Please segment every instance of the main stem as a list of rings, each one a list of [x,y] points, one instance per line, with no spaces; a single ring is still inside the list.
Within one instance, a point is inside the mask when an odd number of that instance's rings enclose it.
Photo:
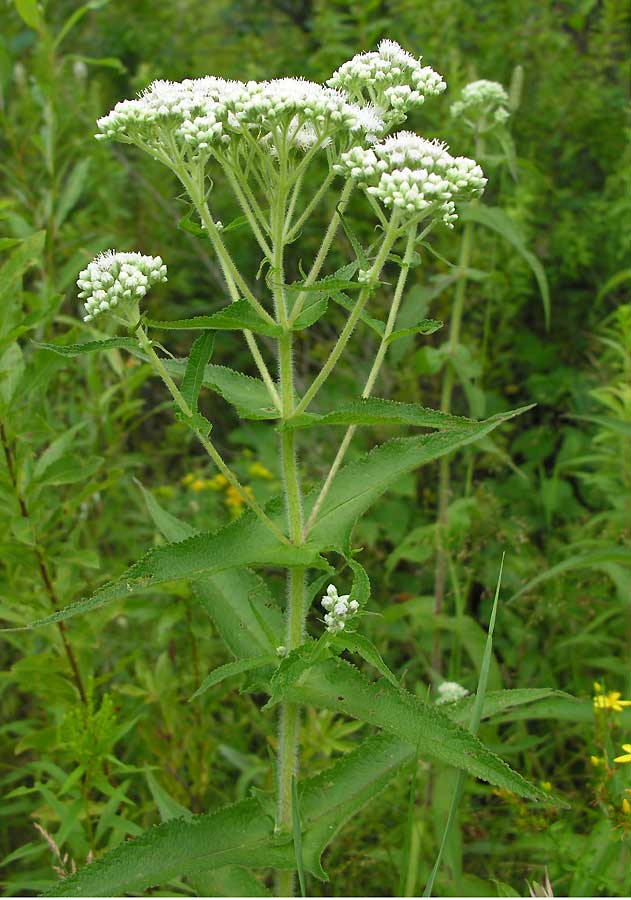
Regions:
[[[276,196],[272,222],[274,297],[278,319],[285,332],[279,339],[279,368],[281,420],[285,420],[293,415],[295,400],[292,355],[293,335],[288,325],[287,308],[284,286],[284,234],[287,196],[281,179]],[[297,772],[301,712],[298,704],[285,701],[281,706],[279,726],[277,771],[278,781],[276,828],[278,832],[290,833],[293,825],[292,781]],[[291,542],[296,545],[302,544],[302,503],[294,431],[281,432],[279,437],[288,528]],[[290,568],[287,577],[286,650],[289,653],[303,642],[305,614],[305,568]],[[292,896],[294,875],[292,871],[278,870],[276,877],[276,895],[281,896]]]
[[[460,277],[457,283],[451,319],[448,346],[449,361],[444,374],[441,397],[441,411],[450,413],[454,382],[454,370],[451,361],[459,343],[467,280],[465,273],[470,264],[472,247],[473,228],[471,222],[466,222],[459,257]],[[434,615],[439,616],[442,612],[444,601],[447,570],[447,555],[442,547],[448,522],[448,511],[450,495],[450,458],[444,455],[439,461],[439,484],[437,522],[437,549],[435,573],[434,606]],[[442,648],[439,629],[435,633],[432,657],[432,668],[436,674],[440,673],[442,665]]]

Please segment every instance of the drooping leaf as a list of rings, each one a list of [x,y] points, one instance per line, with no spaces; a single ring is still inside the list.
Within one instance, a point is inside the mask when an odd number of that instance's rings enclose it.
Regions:
[[[160,815],[161,821],[165,822],[173,819],[181,818],[189,820],[193,818],[193,813],[179,803],[162,787],[154,776],[150,768],[145,764],[145,776],[154,801],[158,809]]]
[[[230,663],[220,666],[212,671],[206,678],[195,692],[189,699],[189,703],[203,694],[210,688],[218,684],[222,681],[226,679],[250,670],[265,667],[278,662],[278,657],[272,654],[263,655],[240,659]]]
[[[495,691],[487,692],[481,707],[481,719],[487,719],[494,718],[508,711],[519,707],[528,706],[524,713],[525,718],[531,717],[536,718],[542,714],[543,708],[539,701],[555,698],[565,698],[569,703],[576,704],[580,702],[562,692],[548,688],[532,688]],[[475,700],[475,694],[442,706],[443,712],[457,722],[463,724],[467,723],[470,719]]]
[[[387,345],[401,338],[407,337],[416,334],[430,335],[436,332],[442,328],[444,324],[442,321],[433,319],[424,319],[414,325],[393,331],[386,340]]]
[[[459,213],[464,222],[470,221],[478,223],[500,235],[512,245],[522,257],[532,270],[538,285],[544,311],[546,325],[549,326],[550,320],[550,296],[548,283],[544,268],[536,256],[527,248],[524,238],[515,222],[514,223],[502,209],[495,207],[489,207],[472,203],[462,206]]]
[[[151,327],[166,330],[247,330],[273,337],[279,336],[281,332],[280,327],[264,320],[256,311],[247,299],[239,299],[217,312],[210,315],[201,315],[190,318],[174,320],[159,320],[147,319],[146,323]]]
[[[346,630],[335,635],[333,639],[333,644],[341,649],[346,649],[356,653],[372,666],[392,684],[398,687],[398,680],[386,664],[378,650],[368,638],[356,632],[350,632]]]
[[[308,413],[292,418],[278,426],[278,430],[292,430],[320,425],[405,425],[435,429],[475,428],[480,424],[475,420],[423,407],[416,404],[371,397],[357,399],[342,405],[333,412],[321,415]]]
[[[134,339],[129,337],[115,337],[99,341],[95,341],[79,344],[60,345],[60,344],[34,342],[35,346],[41,349],[54,352],[61,356],[72,357],[85,353],[88,353],[111,349],[125,349],[138,352],[139,348],[138,342]]]
[[[288,686],[284,693],[287,699],[342,713],[388,731],[419,750],[420,754],[464,770],[479,778],[533,800],[549,801],[549,795],[527,781],[481,743],[477,737],[458,725],[436,707],[425,703],[401,688],[395,687],[386,680],[371,682],[351,664],[339,659],[321,660],[310,667],[298,684]]]
[[[255,572],[244,568],[239,568],[217,573],[213,576],[199,579],[192,584],[195,597],[213,622],[228,649],[237,659],[273,653],[280,642],[283,626],[282,614],[266,584]],[[161,507],[152,493],[138,483],[154,523],[167,541],[178,541],[197,533],[192,527],[181,521]]]
[[[494,416],[475,425],[417,437],[392,439],[339,471],[334,479],[310,533],[309,540],[321,550],[345,545],[356,521],[384,492],[389,486],[403,475],[427,463],[470,443],[487,434],[503,423],[532,407],[524,407]],[[305,507],[308,514],[318,494],[317,488],[306,498]]]

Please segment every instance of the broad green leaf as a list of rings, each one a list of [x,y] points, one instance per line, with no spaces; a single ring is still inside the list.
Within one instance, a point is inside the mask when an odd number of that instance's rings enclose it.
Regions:
[[[481,707],[481,719],[493,719],[508,711],[525,706],[529,707],[524,711],[524,718],[548,718],[544,713],[544,706],[540,701],[556,698],[562,698],[572,705],[581,703],[563,692],[548,688],[533,688],[495,691],[487,692]],[[452,703],[445,704],[441,707],[445,714],[457,722],[463,724],[467,723],[470,719],[476,697],[474,694]]]
[[[136,352],[140,349],[138,343],[134,338],[126,337],[115,337],[99,341],[95,341],[79,344],[74,344],[62,345],[58,344],[33,342],[37,348],[54,352],[61,356],[72,357],[85,353],[97,352],[102,350],[115,349],[125,349]]]
[[[203,381],[204,372],[212,353],[214,344],[214,335],[210,333],[199,336],[192,345],[181,387],[181,393],[192,412],[197,412],[198,397]]]
[[[392,684],[398,687],[398,681],[396,677],[385,663],[380,653],[374,645],[367,637],[355,632],[344,631],[335,635],[332,642],[336,646],[341,649],[346,649],[359,655],[368,663],[372,666]]]
[[[478,421],[423,407],[419,405],[378,398],[361,398],[342,405],[333,412],[321,415],[306,413],[288,420],[278,427],[278,431],[312,427],[318,425],[405,425],[438,429],[470,428],[475,430],[479,425]]]
[[[264,813],[257,800],[251,799],[187,821],[180,819],[170,821],[150,829],[137,839],[122,844],[68,878],[55,884],[49,896],[120,896],[124,893],[137,893],[185,875],[194,877],[226,865],[241,865],[253,868],[295,868],[295,857],[290,835],[274,835],[273,820]],[[411,758],[414,749],[388,735],[376,735],[317,776],[304,780],[299,787],[304,867],[320,878],[327,878],[320,865],[321,853],[340,828],[387,785]]]
[[[241,659],[218,667],[210,673],[195,692],[189,699],[189,703],[204,693],[210,688],[218,684],[222,681],[226,679],[250,670],[273,665],[278,662],[278,657],[272,654],[264,655]]]
[[[197,237],[207,237],[206,231],[199,222],[194,222],[192,217],[195,213],[195,209],[192,205],[186,214],[179,219],[178,224],[178,228]]]
[[[229,651],[238,659],[258,655],[273,653],[279,644],[284,625],[281,611],[275,602],[265,582],[253,571],[242,568],[229,570],[195,581],[192,586],[195,597],[214,623]],[[154,523],[167,541],[178,541],[197,533],[194,529],[166,511],[159,505],[153,494],[138,483]]]
[[[316,552],[307,545],[299,548],[282,543],[248,510],[236,521],[215,532],[202,532],[178,542],[155,547],[129,568],[121,578],[101,588],[93,595],[75,602],[27,627],[34,627],[61,621],[148,589],[155,585],[180,579],[194,580],[234,568],[264,565],[284,567],[298,566],[303,567],[318,566],[322,563]],[[277,504],[276,516],[280,521],[282,505]]]
[[[17,11],[25,23],[30,27],[35,30],[39,29],[42,23],[41,14],[37,0],[14,0]]]
[[[241,418],[252,419],[274,419],[278,417],[278,411],[271,403],[269,395],[263,381],[243,374],[222,366],[208,364],[205,370],[203,384],[223,396],[225,400],[234,406]],[[177,379],[183,376],[186,364],[186,360],[166,360],[165,365],[170,374]]]
[[[327,312],[328,306],[328,299],[324,298],[317,298],[310,303],[306,303],[294,322],[291,327],[293,331],[298,331],[311,326],[323,316]]]
[[[627,566],[631,565],[631,549],[615,545],[608,545],[600,549],[574,555],[553,566],[528,582],[515,593],[511,597],[507,602],[511,603],[523,594],[529,591],[543,583],[569,571],[595,568],[599,568],[610,563],[620,563]]]
[[[419,750],[420,754],[466,771],[479,778],[533,800],[549,801],[549,796],[515,772],[502,760],[489,750],[470,732],[455,723],[437,707],[427,704],[400,688],[396,688],[386,680],[371,682],[352,665],[338,659],[329,659],[317,663],[307,670],[299,685],[290,685],[284,693],[287,699],[338,712],[388,731]]]
[[[247,330],[273,337],[281,335],[281,328],[264,320],[246,299],[238,299],[228,306],[210,315],[201,315],[191,318],[175,320],[160,320],[146,319],[147,325],[154,328],[169,330]]]
[[[502,209],[495,207],[488,207],[472,203],[462,206],[459,213],[464,222],[471,221],[482,225],[497,233],[509,242],[518,252],[530,267],[536,279],[541,297],[544,311],[546,325],[549,326],[550,320],[550,297],[548,283],[544,268],[538,259],[527,247],[519,228],[506,214]]]
[[[386,489],[404,474],[470,443],[487,434],[506,421],[532,407],[528,406],[494,416],[475,425],[416,437],[392,439],[356,461],[349,464],[338,472],[325,499],[309,536],[309,540],[321,550],[331,547],[344,546],[357,519],[383,494]],[[318,494],[317,488],[306,498],[305,507],[308,514]]]

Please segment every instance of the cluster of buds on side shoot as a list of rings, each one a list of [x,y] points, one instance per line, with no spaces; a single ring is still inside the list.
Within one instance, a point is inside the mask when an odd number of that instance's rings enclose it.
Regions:
[[[438,686],[438,697],[436,701],[437,705],[454,702],[463,698],[468,695],[469,691],[457,682],[444,682]]]
[[[167,281],[167,269],[159,256],[155,257],[133,252],[128,253],[111,251],[107,251],[97,256],[80,274],[77,283],[79,290],[78,297],[84,301],[85,314],[83,320],[87,322],[119,306],[124,317],[131,322],[138,319],[138,304],[152,286]]]
[[[350,595],[345,595],[339,596],[336,587],[332,584],[328,586],[326,594],[321,601],[321,605],[326,611],[324,619],[328,631],[333,634],[341,631],[345,629],[347,620],[353,617],[357,612],[359,608],[358,602],[354,600],[350,600]]]
[[[451,105],[450,110],[451,116],[461,120],[473,130],[483,133],[499,125],[504,125],[510,116],[509,107],[509,95],[500,83],[487,80],[480,80],[467,84],[463,89],[459,99]]]

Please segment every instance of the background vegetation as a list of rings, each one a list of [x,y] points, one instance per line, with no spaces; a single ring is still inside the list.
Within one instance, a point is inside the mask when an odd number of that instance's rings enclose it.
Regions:
[[[25,624],[113,579],[158,538],[137,482],[172,512],[210,529],[240,513],[239,504],[216,479],[145,367],[115,350],[68,360],[38,349],[35,342],[88,340],[96,331],[79,320],[74,281],[94,253],[111,246],[162,255],[169,266],[169,285],[151,296],[155,318],[184,317],[226,305],[219,271],[198,238],[175,227],[184,212],[169,174],[148,160],[93,140],[95,118],[155,79],[213,74],[242,79],[299,75],[323,81],[341,62],[387,35],[423,58],[448,80],[448,96],[428,103],[413,123],[420,134],[447,139],[454,152],[473,156],[472,140],[447,115],[459,88],[476,77],[498,80],[522,97],[511,124],[515,155],[512,165],[490,160],[485,205],[502,208],[513,224],[509,234],[476,227],[463,323],[463,348],[453,410],[478,416],[533,402],[535,408],[452,461],[449,531],[435,534],[438,469],[404,479],[363,522],[357,541],[374,585],[369,628],[392,669],[422,697],[433,679],[432,650],[438,634],[447,676],[474,690],[501,553],[507,551],[491,687],[556,686],[579,700],[550,700],[537,721],[525,723],[516,712],[482,733],[520,772],[566,797],[571,809],[543,811],[470,781],[437,893],[519,895],[547,869],[556,895],[630,893],[631,767],[610,764],[631,733],[631,709],[593,711],[593,683],[631,697],[631,306],[628,299],[631,202],[625,62],[629,6],[622,0],[515,3],[510,0],[286,0],[179,0],[169,3],[3,1],[0,58],[0,611],[7,624]],[[7,634],[0,645],[0,850],[5,894],[34,895],[73,867],[149,827],[165,795],[198,813],[273,785],[274,721],[231,684],[209,690],[195,705],[186,703],[209,669],[227,660],[210,622],[182,582],[57,627]],[[309,882],[311,894],[397,894],[406,829],[409,780],[403,777],[350,824],[326,856],[332,883]],[[203,399],[219,445],[261,501],[278,492],[279,474],[272,434],[253,422],[240,425],[221,397],[209,394]],[[439,407],[446,332],[397,342],[379,394]],[[403,874],[411,895],[421,890],[434,860],[453,786],[452,772],[437,770],[430,803],[424,786],[413,814],[411,863]],[[450,322],[459,225],[414,272],[406,309]],[[361,725],[328,713],[312,714],[307,723],[302,757],[312,771],[345,749]],[[356,374],[367,366],[370,332],[359,331],[347,363],[328,390],[327,407],[355,392]],[[299,378],[315,370],[337,329],[323,318],[317,345],[304,339],[296,361]],[[437,536],[448,557],[445,613],[432,617]],[[239,369],[250,365],[238,336],[217,339],[214,361]],[[303,456],[313,480],[325,475],[331,448],[312,440]],[[257,253],[238,230],[228,235],[243,267],[256,276]],[[541,262],[549,289],[551,319],[546,327],[541,290],[525,248]],[[225,186],[217,182],[215,194],[224,223],[237,215]],[[304,232],[300,253],[312,254],[319,229]],[[352,208],[354,228],[369,235],[360,204]],[[163,886],[166,893],[192,894],[185,883]],[[338,265],[349,256],[340,240]]]

